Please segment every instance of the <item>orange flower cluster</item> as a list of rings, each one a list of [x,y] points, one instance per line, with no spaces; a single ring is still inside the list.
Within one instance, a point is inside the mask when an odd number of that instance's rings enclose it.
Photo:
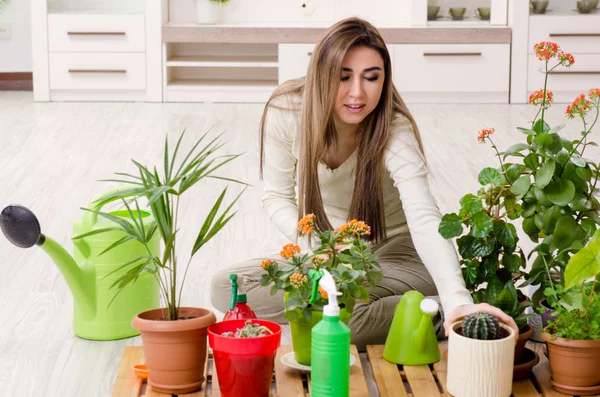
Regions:
[[[546,91],[545,100],[544,99],[544,93],[542,89],[539,89],[532,93],[529,98],[529,103],[533,105],[549,105],[552,103],[553,99],[553,93],[550,91]]]
[[[355,234],[359,236],[364,235],[370,235],[371,231],[371,227],[363,221],[359,221],[353,218],[351,221],[336,228],[335,233],[338,237],[343,237],[350,236]]]
[[[311,257],[311,262],[316,266],[321,266],[325,264],[325,260],[323,257],[317,256],[316,255]]]
[[[298,224],[298,231],[300,231],[302,235],[306,235],[311,233],[313,232],[315,216],[314,214],[308,214],[301,219]]]
[[[589,94],[590,100],[594,101],[595,100],[599,98],[600,98],[600,88],[593,88],[589,90]]]
[[[549,60],[557,56],[560,50],[559,44],[552,42],[548,42],[544,41],[534,45],[535,54],[539,60]]]
[[[299,288],[308,283],[308,276],[302,273],[295,273],[290,276],[290,283],[293,287],[298,288]]]
[[[294,255],[296,253],[300,253],[301,251],[300,247],[297,245],[290,243],[284,246],[280,252],[280,254],[283,258],[287,259],[291,259]]]
[[[561,51],[557,55],[558,58],[560,62],[563,66],[570,67],[571,65],[575,63],[575,61],[573,55],[569,53],[565,53]]]
[[[568,118],[572,119],[577,116],[584,117],[589,110],[592,104],[589,100],[586,99],[585,94],[580,94],[574,101],[571,105],[567,106],[565,113]]]
[[[318,290],[320,294],[323,299],[328,299],[328,295],[326,291],[319,285],[318,288]]]
[[[489,137],[491,135],[495,132],[495,129],[493,128],[489,129],[483,129],[479,132],[478,136],[477,140],[478,138],[479,143],[485,143],[485,138]]]
[[[261,263],[261,267],[265,270],[267,271],[272,267],[274,266],[275,262],[272,260],[263,260]]]

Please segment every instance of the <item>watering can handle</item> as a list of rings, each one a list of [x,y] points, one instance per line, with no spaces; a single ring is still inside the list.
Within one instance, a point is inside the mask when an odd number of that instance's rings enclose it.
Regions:
[[[128,197],[132,195],[128,192],[135,185],[127,186],[127,185],[107,191],[94,197],[88,206],[89,211],[85,211],[83,218],[83,224],[84,230],[91,230],[97,221],[98,216],[97,211],[101,210],[103,206],[114,201],[121,199],[121,197]],[[120,192],[125,193],[124,195],[116,195],[109,199],[100,201],[101,198]]]

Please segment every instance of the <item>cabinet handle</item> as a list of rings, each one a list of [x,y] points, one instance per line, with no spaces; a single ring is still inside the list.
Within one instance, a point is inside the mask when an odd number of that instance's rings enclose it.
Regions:
[[[600,71],[551,71],[553,72],[549,72],[549,74],[564,75],[600,75]]]
[[[80,32],[76,32],[70,31],[66,33],[68,34],[66,35],[73,36],[122,36],[126,35],[126,32],[86,32],[84,31]]]
[[[470,52],[466,53],[423,53],[423,56],[480,56],[483,54],[480,52]]]
[[[553,33],[555,34],[551,33],[548,35],[551,37],[600,37],[600,33]]]
[[[68,72],[71,73],[105,73],[118,74],[122,74],[127,73],[127,70],[119,69],[69,69]]]

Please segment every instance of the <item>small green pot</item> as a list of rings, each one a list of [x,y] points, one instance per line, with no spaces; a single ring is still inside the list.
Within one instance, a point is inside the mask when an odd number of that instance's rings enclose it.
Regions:
[[[313,311],[312,314],[311,321],[309,322],[303,320],[299,321],[289,321],[293,348],[296,361],[300,364],[310,366],[311,364],[311,341],[312,329],[322,318],[323,313],[320,311]],[[353,314],[344,309],[341,309],[340,314],[341,320],[347,325],[352,315]]]

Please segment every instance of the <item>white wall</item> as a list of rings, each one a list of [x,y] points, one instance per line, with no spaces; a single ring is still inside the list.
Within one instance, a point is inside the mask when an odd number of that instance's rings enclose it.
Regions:
[[[10,23],[12,28],[12,37],[9,39],[0,39],[0,73],[11,72],[32,72],[31,38],[30,5],[30,0],[12,0],[7,13],[0,15],[0,24],[6,23]]]

